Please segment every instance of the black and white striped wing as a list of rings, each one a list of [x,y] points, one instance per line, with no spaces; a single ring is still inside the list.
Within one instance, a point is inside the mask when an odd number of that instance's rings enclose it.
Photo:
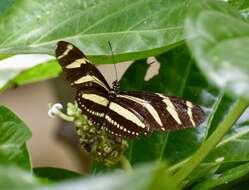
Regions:
[[[110,89],[109,85],[108,84],[103,76],[98,70],[87,58],[79,49],[72,44],[68,42],[63,41],[59,41],[57,45],[56,54],[56,56],[65,73],[66,73],[67,80],[70,81],[71,86],[72,86],[78,89],[96,89],[96,91],[101,91],[108,94]]]
[[[78,48],[68,42],[60,41],[58,44],[56,51],[56,56],[71,85],[77,89],[77,94],[76,99],[78,104],[82,111],[82,114],[86,115],[94,124],[98,125],[113,134],[124,137],[134,137],[144,133],[146,135],[155,130],[174,130],[192,127],[197,127],[204,119],[204,113],[200,107],[190,102],[177,97],[168,97],[161,94],[146,92],[125,92],[117,93],[115,98],[110,98],[110,92],[111,90],[103,76]]]
[[[67,80],[70,81],[71,86],[77,88],[77,93],[76,100],[78,104],[81,109],[83,114],[87,116],[89,120],[98,125],[102,124],[104,116],[107,110],[108,100],[108,96],[110,88],[103,76],[94,65],[93,66],[83,53],[76,47],[70,43],[64,41],[60,41],[57,45],[56,52],[56,56],[66,75]]]
[[[161,94],[157,94],[148,92],[121,92],[113,102],[111,102],[107,113],[105,117],[105,121],[104,125],[110,132],[119,136],[126,136],[130,137],[137,136],[141,134],[145,134],[146,135],[150,133],[154,130],[175,130],[192,127],[196,127],[203,121],[204,117],[204,113],[200,107],[194,104],[189,101],[186,101],[178,97],[168,97]]]

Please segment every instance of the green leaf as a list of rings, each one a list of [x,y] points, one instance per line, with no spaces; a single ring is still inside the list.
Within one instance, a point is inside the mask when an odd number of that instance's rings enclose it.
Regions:
[[[187,8],[190,4],[190,0],[172,0],[168,1],[160,0],[140,0],[136,1],[130,0],[121,0],[117,1],[107,0],[101,0],[91,1],[93,0],[77,1],[63,0],[59,2],[54,0],[22,0],[12,2],[11,6],[5,6],[5,11],[1,14],[0,25],[0,31],[2,31],[0,37],[0,54],[35,53],[46,53],[54,55],[55,43],[62,39],[72,42],[98,62],[111,61],[110,52],[108,41],[111,41],[116,61],[137,59],[146,57],[164,52],[174,47],[179,44],[184,40],[183,33],[183,24]]]
[[[72,42],[85,52],[92,59],[94,63],[112,63],[110,49],[107,41],[111,41],[113,51],[115,55],[115,61],[117,62],[147,57],[151,55],[159,54],[168,50],[182,43],[184,39],[183,34],[183,25],[185,16],[190,0],[165,1],[161,0],[148,0],[142,1],[122,0],[118,1],[104,0],[93,1],[89,0],[80,2],[65,0],[59,2],[55,1],[24,0],[20,1],[11,1],[1,2],[3,11],[0,15],[0,31],[5,31],[0,34],[0,57],[23,53],[46,53],[54,55],[55,45],[59,40],[66,40]],[[0,64],[0,91],[13,86],[25,84],[54,77],[60,73],[61,69],[57,66],[55,62],[42,64],[43,62],[36,63],[38,58],[33,59],[34,64],[25,68],[26,60],[16,60],[16,63]]]
[[[190,10],[190,13],[185,22],[185,29],[188,44],[200,68],[206,76],[211,81],[221,88],[223,88],[230,94],[237,96],[242,96],[249,99],[248,93],[249,89],[249,66],[248,62],[249,58],[249,24],[245,19],[241,17],[239,13],[227,4],[219,1],[203,1],[205,2],[199,3]]]
[[[249,1],[247,0],[229,0],[228,3],[241,10],[245,10],[249,8]]]
[[[185,182],[184,182],[186,186],[190,186],[188,185],[198,182],[206,180],[204,179],[212,175],[214,175],[219,168],[221,164],[222,163],[215,162],[211,162],[213,163],[203,163],[201,164],[190,174]]]
[[[17,76],[12,82],[14,81],[15,84],[20,85],[26,84],[28,83],[40,81],[45,79],[54,77],[58,76],[61,71],[62,71],[61,68],[57,62],[57,61],[52,60],[54,61],[49,61],[49,62],[38,65],[28,70],[24,71]]]
[[[221,186],[223,188],[224,186],[224,190],[228,185],[230,189],[243,190],[247,189],[249,184],[248,181],[248,176],[249,175],[245,176],[239,180],[237,181],[232,182],[227,185],[225,184]]]
[[[0,1],[0,16],[11,7],[14,2],[14,0],[7,0],[3,1]]]
[[[169,189],[171,190],[176,189],[180,189],[176,186],[175,181],[175,179],[171,176],[167,167],[163,164],[161,164],[156,170],[153,175],[153,176],[150,177],[151,181],[151,182],[147,188],[146,189],[146,190],[163,189]]]
[[[82,190],[80,189],[95,190],[95,189],[102,190],[146,190],[159,189],[163,189],[178,190],[174,183],[174,179],[168,174],[166,166],[158,166],[158,164],[152,163],[150,164],[145,164],[138,166],[140,167],[135,168],[133,172],[124,172],[119,170],[114,172],[100,175],[87,177],[83,179],[73,180],[66,182],[60,183],[57,185],[40,188],[37,190],[52,190],[59,189],[67,187],[67,189]]]
[[[48,179],[49,181],[53,181],[57,182],[62,181],[68,179],[78,178],[82,176],[82,175],[73,171],[68,170],[60,168],[42,167],[40,168],[34,168],[33,170],[35,175],[42,178]]]
[[[216,146],[222,139],[225,135],[231,129],[235,123],[241,116],[248,106],[248,102],[244,100],[246,99],[241,98],[236,101],[231,109],[220,124],[218,125],[216,130],[213,133],[202,145],[191,157],[185,164],[174,176],[177,180],[176,184],[182,185],[182,183],[198,166],[208,155]],[[221,160],[220,158],[216,160]]]
[[[0,106],[0,163],[2,164],[4,163],[15,164],[19,166],[27,169],[31,169],[31,165],[27,148],[25,144],[26,141],[31,137],[31,133],[23,121],[22,121],[13,113],[7,108],[3,106]]]
[[[223,173],[217,174],[208,178],[204,181],[196,185],[193,189],[194,190],[207,190],[224,184],[228,184],[236,179],[240,178],[244,176],[249,173],[249,163],[246,163],[228,170]]]
[[[12,166],[6,166],[0,165],[0,189],[5,190],[24,190],[35,189],[33,188],[39,186],[39,182],[32,174],[22,170],[20,168]]]
[[[32,162],[30,157],[28,148],[26,143],[24,144],[20,147],[20,149],[19,154],[16,155],[15,160],[15,164],[20,167],[25,169],[28,170],[32,171]],[[11,164],[13,164],[12,162],[11,160]]]
[[[247,122],[242,121],[237,123],[223,139],[209,155],[206,159],[207,162],[213,160],[214,160],[219,157],[224,157],[224,163],[232,163],[249,161],[249,151],[247,148],[249,145],[249,128],[248,119]],[[249,112],[245,112],[245,117],[249,118],[247,116]]]
[[[162,189],[166,189],[177,190],[176,186],[174,185],[174,181],[167,171],[167,169],[164,165],[160,165],[153,163],[149,164],[144,164],[134,169],[134,171],[126,173],[122,171],[118,170],[114,172],[100,175],[68,180],[61,182],[53,183],[49,183],[41,178],[39,179],[29,173],[23,171],[18,168],[11,166],[0,166],[0,189],[16,190],[23,189],[49,190],[62,189],[72,189],[77,190],[86,189],[91,190],[95,189],[104,190],[139,190]],[[65,170],[52,170],[48,169],[46,173],[49,172],[65,172]],[[40,172],[37,173],[41,174]]]
[[[60,67],[59,66],[56,61],[48,61],[54,58],[50,57],[52,56],[42,55],[18,55],[16,56],[10,57],[1,61],[0,62],[0,91],[12,86],[20,85],[38,81],[41,80],[57,76],[61,71]]]
[[[95,190],[93,189],[106,190],[140,190],[163,189],[178,190],[174,183],[174,180],[167,170],[166,166],[161,164],[152,163],[141,165],[135,168],[133,172],[126,172],[119,170],[113,172],[100,175],[74,179],[59,181],[56,183],[47,183],[51,181],[44,180],[44,178],[37,178],[33,175],[22,170],[16,167],[10,166],[0,166],[0,189],[16,190],[23,189],[47,190],[66,189],[83,190],[81,189]],[[47,168],[38,171],[39,176],[44,177],[47,173],[52,174],[51,176],[53,181],[59,179],[54,176],[52,178],[53,173],[58,174],[58,172],[64,176],[65,172],[68,174],[68,171],[61,169],[56,169]],[[67,177],[73,177],[71,172]],[[76,178],[80,175],[73,174]]]

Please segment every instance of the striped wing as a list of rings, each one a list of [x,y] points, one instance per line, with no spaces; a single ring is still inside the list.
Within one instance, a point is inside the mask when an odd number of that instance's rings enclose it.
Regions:
[[[90,63],[90,62],[82,52],[76,47],[70,43],[64,41],[60,41],[57,45],[56,52],[56,56],[65,73],[66,73],[67,80],[70,81],[71,86],[75,87],[79,90],[84,89],[96,89],[96,91],[100,91],[107,94],[109,93],[110,88],[108,84],[103,76],[94,65]]]
[[[90,63],[90,62],[82,52],[76,47],[70,43],[61,41],[57,45],[56,52],[56,56],[63,70],[66,75],[67,80],[70,81],[71,86],[77,88],[77,93],[76,100],[78,104],[81,109],[83,114],[87,116],[89,120],[90,120],[97,125],[101,125],[103,121],[107,108],[108,102],[108,96],[110,88],[103,76],[94,65]]]
[[[190,102],[177,97],[169,97],[159,94],[152,93],[148,92],[123,92],[118,94],[116,99],[112,102],[111,102],[107,113],[105,119],[104,125],[106,129],[110,131],[110,132],[119,136],[126,136],[130,137],[137,136],[140,134],[144,134],[146,135],[150,133],[154,130],[174,130],[192,127],[197,127],[204,119],[204,113],[200,107]]]
[[[95,90],[82,90],[77,93],[77,95],[76,99],[78,104],[82,111],[82,114],[86,115],[88,119],[89,120],[94,124],[97,126],[102,127],[103,121],[104,121],[104,117],[108,109],[108,107],[109,101],[107,95],[103,93],[94,91]]]

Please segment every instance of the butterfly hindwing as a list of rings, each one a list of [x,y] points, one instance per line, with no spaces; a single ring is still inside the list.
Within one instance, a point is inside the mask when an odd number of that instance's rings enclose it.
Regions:
[[[192,127],[196,127],[203,121],[204,117],[204,113],[200,107],[194,104],[189,101],[186,101],[178,97],[170,97],[159,94],[147,92],[142,92],[136,91],[134,92],[122,92],[118,94],[116,100],[115,98],[116,103],[132,113],[141,121],[140,126],[138,125],[138,121],[133,121],[132,117],[127,117],[127,114],[125,119],[130,119],[133,123],[133,130],[129,129],[132,131],[136,129],[136,132],[140,134],[148,134],[154,130],[175,130]],[[125,131],[127,136],[135,136],[135,135],[127,133],[128,127]],[[141,127],[143,122],[145,128]]]
[[[89,120],[94,124],[97,126],[101,127],[103,123],[105,115],[107,111],[109,102],[108,97],[104,93],[96,91],[90,90],[82,90],[77,93],[77,95],[76,99],[79,107],[82,111],[82,114],[86,115],[88,119]]]
[[[129,107],[127,103],[123,101],[119,101],[117,97],[115,100],[110,102],[107,113],[105,116],[105,119],[103,125],[104,129],[115,135],[125,137],[132,137],[137,136],[141,134],[147,134],[151,132],[143,117],[130,107]]]

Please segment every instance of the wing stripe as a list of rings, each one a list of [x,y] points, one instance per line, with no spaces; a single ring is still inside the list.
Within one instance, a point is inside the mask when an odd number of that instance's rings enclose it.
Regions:
[[[86,115],[89,121],[90,121],[97,126],[101,126],[103,122],[103,120],[107,110],[107,106],[103,106],[102,103],[102,99],[96,99],[96,101],[94,102],[90,100],[94,97],[90,96],[92,95],[88,96],[83,92],[79,92],[81,93],[77,93],[77,95],[76,99],[80,109],[81,109],[83,115]],[[84,98],[83,99],[82,94],[86,95],[86,98]],[[100,93],[99,96],[102,96]],[[94,94],[94,91],[93,93],[90,94]],[[99,102],[95,103],[97,101]]]
[[[166,107],[167,110],[179,125],[183,124],[182,123],[175,108],[175,107],[169,98],[165,98],[164,100],[163,98],[163,102],[167,105],[167,109]]]
[[[124,127],[116,121],[112,119],[109,115],[106,115],[105,118],[108,122],[116,127],[120,130],[125,131],[123,132],[128,133],[132,135],[138,136],[140,134],[138,132],[132,131],[129,130]],[[119,133],[114,133],[117,134]]]
[[[94,115],[98,117],[103,117],[105,113],[94,111],[96,110],[92,110],[88,108],[83,104],[81,104],[81,108],[82,108],[89,113],[89,114]]]
[[[67,65],[65,68],[69,69],[80,68],[81,66],[81,64],[85,64],[89,62],[86,58],[79,58],[81,59],[77,59],[73,62]]]
[[[126,95],[118,95],[117,97],[125,98],[132,101],[136,102],[147,109],[148,111],[158,124],[162,127],[163,125],[161,120],[157,112],[153,106],[151,106],[149,102],[145,100],[135,97]]]
[[[57,59],[60,59],[66,56],[66,54],[67,56],[69,52],[74,48],[73,45],[69,44],[66,46],[66,50],[61,54],[63,55],[58,56]]]
[[[123,117],[125,116],[125,119],[129,120],[136,124],[138,127],[145,128],[145,124],[133,113],[127,109],[114,102],[111,102],[109,106],[109,109],[114,112]]]
[[[83,83],[92,82],[97,84],[101,86],[107,90],[108,92],[108,89],[106,85],[102,82],[95,76],[91,75],[88,75],[84,76],[80,78],[75,81],[74,80],[74,84],[79,84]]]
[[[162,98],[164,99],[162,100],[166,105],[167,107],[166,108],[167,110],[174,119],[180,126],[182,123],[180,119],[178,114],[174,105],[169,98],[164,96],[160,94],[157,94]]]
[[[194,126],[196,126],[195,122],[193,118],[192,107],[193,109],[193,104],[191,102],[187,101],[186,100],[186,104],[188,108],[187,111],[187,113],[191,122],[193,125]]]
[[[82,96],[83,99],[89,100],[95,103],[103,106],[107,106],[109,104],[109,100],[102,96],[95,94],[85,94],[85,92]]]

